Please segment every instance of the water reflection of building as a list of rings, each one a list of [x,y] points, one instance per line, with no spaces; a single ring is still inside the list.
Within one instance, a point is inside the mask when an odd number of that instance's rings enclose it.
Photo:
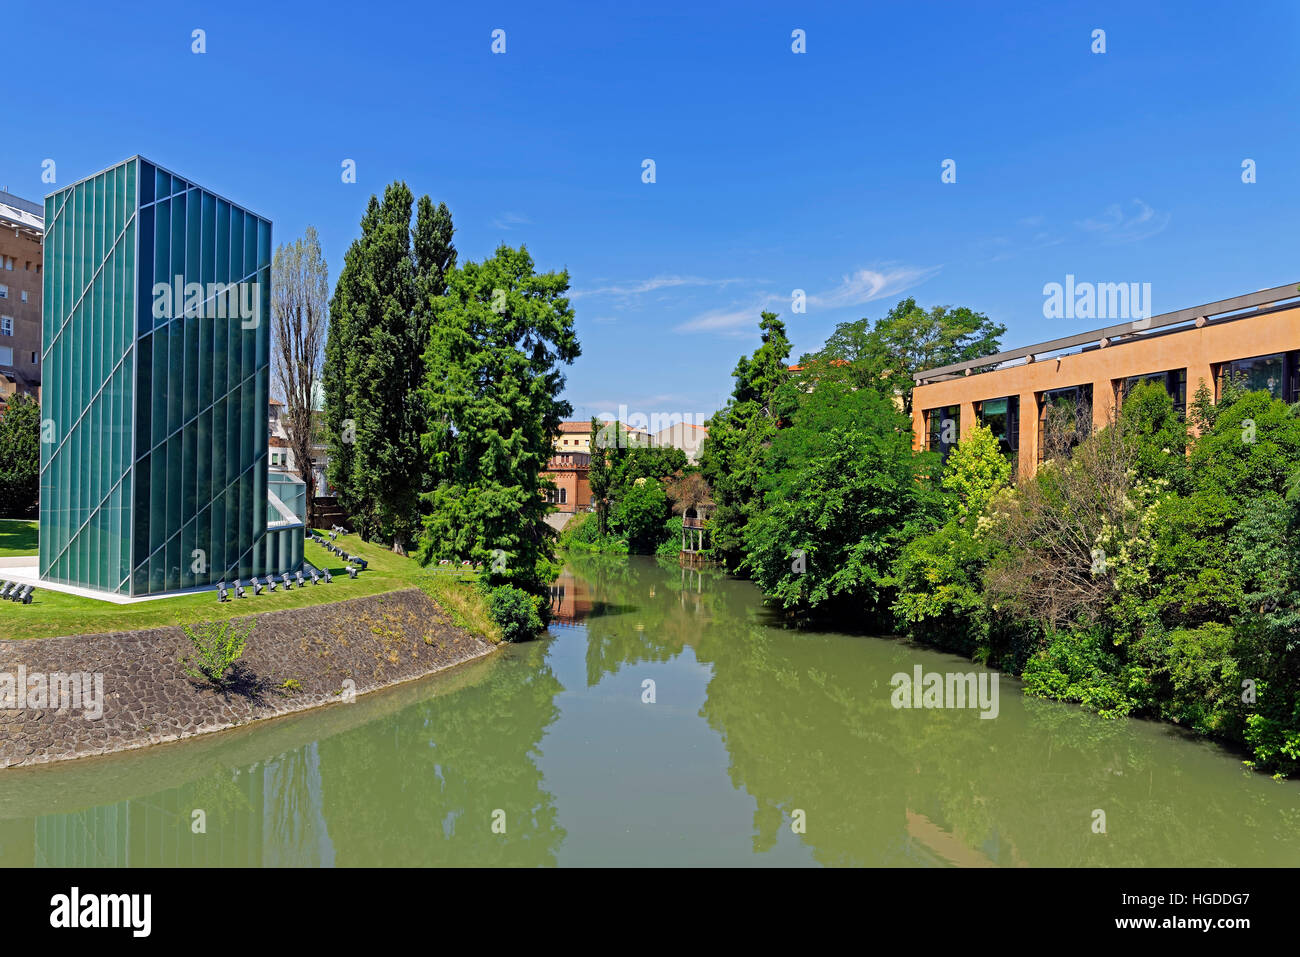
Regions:
[[[560,624],[579,624],[591,614],[593,607],[588,583],[576,577],[566,569],[550,587],[550,606],[552,622]]]
[[[212,866],[332,866],[335,856],[322,813],[322,788],[317,744],[312,744],[245,769],[220,769],[207,777],[154,794],[72,812],[43,815],[34,819],[32,864],[39,867]],[[193,834],[194,811],[205,812],[205,833]]]

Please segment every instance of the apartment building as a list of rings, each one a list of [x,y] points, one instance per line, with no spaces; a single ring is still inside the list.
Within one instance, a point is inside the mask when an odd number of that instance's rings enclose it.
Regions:
[[[589,454],[591,441],[591,424],[589,420],[562,421],[554,440],[554,448],[557,453],[576,452]],[[624,437],[622,443],[624,447],[647,447],[654,443],[648,430],[631,427],[623,423],[619,423]]]
[[[0,403],[10,394],[25,393],[39,398],[41,378],[41,322],[43,267],[42,244],[45,226],[44,206],[0,190]]]
[[[1051,434],[1063,422],[1082,424],[1079,435],[1104,425],[1137,382],[1162,382],[1178,408],[1184,409],[1203,381],[1217,403],[1223,381],[1231,375],[1250,389],[1262,389],[1285,401],[1300,401],[1300,284],[1289,284],[1152,317],[1125,322],[917,373],[913,394],[914,445],[946,454],[979,424],[989,426],[1020,476],[1030,476],[1060,435]]]
[[[287,406],[273,396],[269,401],[269,468],[295,474],[305,481],[305,477],[300,469],[295,451],[290,442],[287,426]],[[323,390],[318,384],[313,390],[313,440],[311,448],[311,469],[316,497],[327,497],[335,494],[326,477],[330,459],[323,417]]]

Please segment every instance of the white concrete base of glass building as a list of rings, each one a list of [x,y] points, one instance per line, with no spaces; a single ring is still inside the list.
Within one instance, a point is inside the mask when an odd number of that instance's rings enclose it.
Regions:
[[[173,592],[133,597],[112,592],[107,592],[59,582],[50,581],[40,577],[36,557],[24,559],[22,564],[0,564],[0,580],[16,582],[22,585],[31,585],[38,590],[45,589],[50,591],[119,604],[130,604],[157,600],[182,595],[214,591],[212,586],[197,587]]]

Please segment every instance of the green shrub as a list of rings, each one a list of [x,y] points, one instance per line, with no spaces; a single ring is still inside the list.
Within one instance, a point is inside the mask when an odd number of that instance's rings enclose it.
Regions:
[[[683,521],[682,516],[673,516],[664,524],[663,537],[656,550],[656,555],[674,557],[680,555],[682,543]]]
[[[587,545],[595,546],[599,544],[602,538],[599,529],[598,516],[594,513],[577,513],[566,523],[559,536],[559,546],[565,548],[569,548]]]
[[[1162,717],[1189,727],[1202,734],[1220,736],[1239,735],[1241,722],[1239,709],[1242,673],[1234,652],[1237,643],[1232,627],[1216,623],[1207,623],[1195,628],[1179,628],[1168,632],[1149,634],[1136,644],[1134,654],[1152,678]]]
[[[1300,697],[1280,682],[1259,681],[1256,687],[1258,710],[1247,717],[1244,738],[1255,758],[1255,763],[1267,770],[1274,770],[1280,776],[1294,775],[1300,768]]]
[[[660,543],[665,521],[669,513],[668,500],[661,484],[653,478],[638,479],[630,485],[615,509],[614,517],[617,528],[627,536],[629,550],[641,554],[654,553]]]
[[[927,642],[955,652],[972,655],[988,636],[981,576],[986,559],[986,548],[969,530],[954,519],[934,531],[912,540],[904,546],[895,562],[890,582],[898,590],[891,607],[899,632],[910,638]]]
[[[628,554],[627,540],[612,534],[600,535],[598,516],[594,513],[578,513],[565,526],[559,537],[558,544],[560,548],[581,552],[602,552],[616,554]]]
[[[1108,717],[1126,717],[1146,698],[1145,681],[1137,669],[1122,665],[1104,646],[1102,636],[1093,630],[1064,629],[1048,633],[1044,647],[1030,658],[1022,675],[1027,695],[1077,702]]]
[[[194,678],[207,681],[217,688],[224,688],[231,669],[242,656],[248,639],[257,623],[254,617],[243,622],[235,621],[210,622],[194,626],[184,625],[183,630],[193,649],[194,655],[180,659],[186,674]]]
[[[501,630],[504,640],[514,642],[526,640],[536,635],[544,627],[541,615],[542,598],[511,585],[501,585],[489,589],[488,600],[490,614]]]

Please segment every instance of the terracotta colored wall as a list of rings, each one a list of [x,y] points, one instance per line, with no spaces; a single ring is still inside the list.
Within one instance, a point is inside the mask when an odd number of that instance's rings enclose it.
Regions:
[[[1214,390],[1214,367],[1225,362],[1300,349],[1300,307],[1122,342],[1115,342],[1103,348],[915,387],[913,394],[913,428],[915,448],[923,448],[926,436],[925,411],[960,404],[960,440],[964,440],[976,424],[974,402],[1016,395],[1020,396],[1019,475],[1030,476],[1036,468],[1038,439],[1038,393],[1092,383],[1094,424],[1099,427],[1107,422],[1114,408],[1116,384],[1127,377],[1187,368],[1187,398],[1190,403],[1202,379]]]
[[[32,384],[40,383],[41,378],[39,355],[41,348],[41,309],[43,285],[42,264],[42,247],[39,240],[24,234],[15,236],[14,230],[0,230],[0,284],[8,286],[8,298],[0,301],[0,314],[14,317],[14,336],[0,336],[0,345],[12,348],[14,355],[14,368]],[[6,258],[14,260],[12,271],[4,268]],[[20,297],[23,291],[28,292],[28,303],[23,303]],[[34,364],[30,356],[34,352],[39,357]],[[30,389],[21,389],[36,394],[35,385]]]
[[[560,489],[565,490],[565,500],[562,505],[557,499],[556,506],[557,510],[571,512],[585,509],[591,504],[591,494],[587,466],[569,467],[558,466],[553,461],[552,466],[542,474],[555,484],[558,496]]]

